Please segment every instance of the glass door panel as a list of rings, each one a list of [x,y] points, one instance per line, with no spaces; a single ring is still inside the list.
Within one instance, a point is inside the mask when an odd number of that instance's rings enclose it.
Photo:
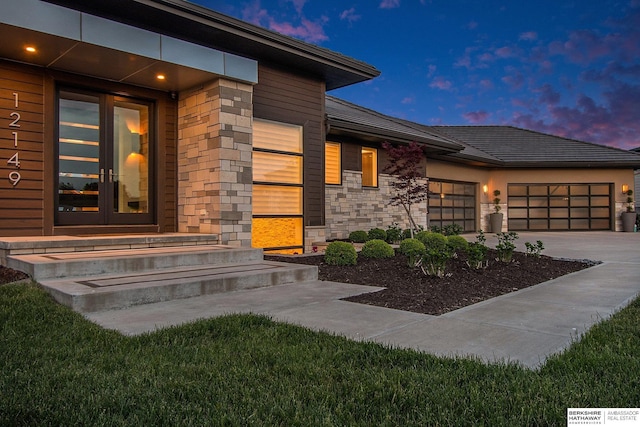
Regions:
[[[59,115],[58,168],[58,212],[90,212],[94,213],[99,211],[101,165],[100,164],[100,106],[98,97],[83,95],[61,93]]]
[[[114,125],[112,153],[113,159],[113,168],[110,178],[114,185],[112,212],[117,213],[137,214],[149,212],[149,167],[148,163],[149,147],[149,110],[147,106],[123,101],[116,101],[114,108]]]

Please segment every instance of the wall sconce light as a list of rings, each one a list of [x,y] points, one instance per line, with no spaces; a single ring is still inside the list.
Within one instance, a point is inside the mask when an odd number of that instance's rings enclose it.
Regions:
[[[484,184],[486,185],[483,185],[482,190],[483,188],[483,192],[485,195],[488,194],[488,185]]]
[[[440,193],[440,198],[443,199],[445,198],[445,194],[444,193]]]
[[[630,187],[626,184],[623,184],[622,187],[622,193],[625,194],[628,192],[629,188]]]

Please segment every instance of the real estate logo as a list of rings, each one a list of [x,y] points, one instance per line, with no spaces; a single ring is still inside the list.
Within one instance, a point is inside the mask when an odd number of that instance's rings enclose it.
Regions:
[[[602,425],[618,427],[623,426],[629,427],[634,426],[640,426],[640,409],[636,408],[569,408],[567,411],[567,426],[593,426]]]

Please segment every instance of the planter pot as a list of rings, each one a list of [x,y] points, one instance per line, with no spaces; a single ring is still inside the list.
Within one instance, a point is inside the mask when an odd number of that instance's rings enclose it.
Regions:
[[[622,227],[624,232],[633,232],[636,221],[636,212],[623,212],[621,216],[622,220]]]
[[[493,213],[489,215],[491,232],[494,233],[499,233],[502,231],[503,213]]]

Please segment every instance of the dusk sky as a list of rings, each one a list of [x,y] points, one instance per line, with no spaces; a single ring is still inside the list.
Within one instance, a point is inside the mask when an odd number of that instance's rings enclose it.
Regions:
[[[372,80],[328,93],[382,113],[429,125],[511,125],[581,140],[625,148],[640,147],[640,0],[541,0],[535,1],[501,0],[470,1],[466,0],[251,0],[247,1],[193,0],[198,4],[257,25],[316,44],[368,63],[378,68],[382,75]]]

